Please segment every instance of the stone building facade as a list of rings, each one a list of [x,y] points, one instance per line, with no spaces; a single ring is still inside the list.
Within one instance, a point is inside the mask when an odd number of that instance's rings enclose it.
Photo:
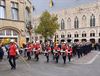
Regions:
[[[56,32],[56,37],[57,37],[59,41],[66,41],[70,42],[70,41],[74,42],[75,41],[90,41],[94,43],[96,42],[100,42],[100,4],[98,1],[97,3],[93,3],[85,5],[83,5],[73,8],[65,9],[58,12],[55,12],[53,13],[58,15],[58,21],[60,25],[60,29]]]
[[[26,42],[26,26],[28,22],[28,20],[32,21],[31,16],[32,18],[32,5],[31,0],[0,0],[0,43],[2,43],[3,39],[5,42],[7,38],[7,40],[14,39],[15,39],[16,42],[21,45],[23,42]]]
[[[90,41],[94,43],[94,42],[98,42],[99,41],[100,43],[100,2],[96,2],[98,3],[92,3],[78,6],[78,7],[71,8],[65,9],[59,11],[53,12],[52,13],[57,15],[58,17],[58,21],[60,25],[60,26],[59,30],[55,33],[56,36],[58,41],[67,41],[65,42],[69,41],[68,42],[72,41],[70,42],[79,41]],[[37,17],[36,20],[38,19],[39,20]]]

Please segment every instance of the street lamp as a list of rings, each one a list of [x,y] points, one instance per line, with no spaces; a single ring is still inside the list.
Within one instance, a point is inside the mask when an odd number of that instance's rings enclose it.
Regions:
[[[30,41],[32,41],[32,28],[33,30],[32,26],[31,21],[29,21],[26,23],[26,27],[28,32],[30,36]]]

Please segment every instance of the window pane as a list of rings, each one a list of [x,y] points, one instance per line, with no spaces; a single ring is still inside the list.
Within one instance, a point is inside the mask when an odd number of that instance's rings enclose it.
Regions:
[[[5,18],[5,8],[1,6],[0,7],[0,18]]]
[[[6,35],[12,36],[11,35],[11,30],[6,30]]]
[[[18,4],[16,2],[15,4],[15,8],[18,8]]]
[[[16,8],[14,11],[15,14],[14,15],[15,20],[18,20],[18,10]]]
[[[17,20],[18,20],[18,10],[13,8],[12,9],[12,19]]]
[[[0,35],[5,35],[5,30],[1,30],[3,31],[0,31]]]
[[[17,36],[19,34],[15,31],[13,31],[13,36]]]

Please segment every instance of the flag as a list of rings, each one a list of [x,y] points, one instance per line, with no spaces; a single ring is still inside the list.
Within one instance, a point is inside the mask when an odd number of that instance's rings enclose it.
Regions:
[[[51,0],[50,1],[50,7],[51,9],[54,5],[53,1]]]

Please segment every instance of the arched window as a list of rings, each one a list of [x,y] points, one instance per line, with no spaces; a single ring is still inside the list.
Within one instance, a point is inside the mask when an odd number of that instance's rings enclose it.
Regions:
[[[79,36],[78,32],[75,32],[74,37],[79,37]]]
[[[68,18],[67,23],[67,28],[70,29],[71,29],[71,20],[72,19]]]
[[[87,16],[83,15],[82,20],[82,27],[86,27],[87,26],[86,21],[86,17]]]
[[[90,37],[95,37],[95,32],[92,30],[90,33]]]
[[[95,17],[93,13],[90,18],[90,27],[96,26],[95,25]]]
[[[79,28],[79,21],[77,16],[76,15],[74,22],[74,27],[75,29]]]
[[[69,38],[71,38],[71,33],[69,32],[67,36]]]
[[[86,37],[86,32],[84,30],[82,33],[82,37]]]
[[[65,23],[63,18],[61,21],[61,30],[64,30],[65,28]]]
[[[61,38],[65,38],[65,35],[63,34],[62,33]]]

